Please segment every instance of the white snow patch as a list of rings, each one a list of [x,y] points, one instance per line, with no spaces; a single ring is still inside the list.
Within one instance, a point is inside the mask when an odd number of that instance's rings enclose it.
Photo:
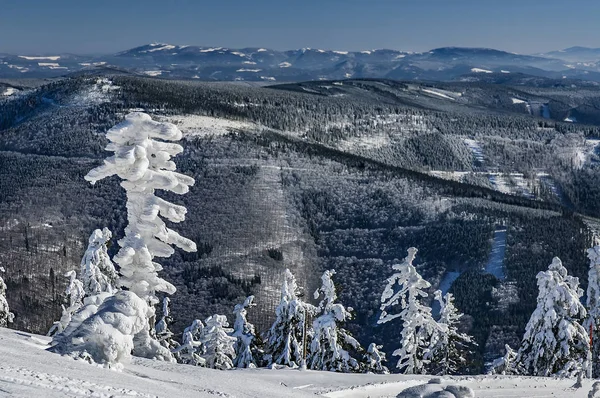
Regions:
[[[253,123],[206,116],[192,115],[178,115],[165,118],[166,121],[176,124],[178,128],[182,131],[184,137],[202,136],[213,135],[224,135],[234,130],[255,130],[259,127]]]
[[[267,50],[268,49],[261,48],[256,51],[258,52],[266,52]]]
[[[201,49],[200,52],[203,53],[218,51],[224,49],[221,47],[215,47],[217,48],[213,48]]]
[[[512,72],[505,70],[501,70],[501,73],[508,74]]]
[[[4,96],[10,96],[19,92],[19,90],[12,87],[7,87],[2,94]]]
[[[493,73],[493,71],[488,70],[480,68],[473,68],[472,67],[471,72],[478,73]]]
[[[347,55],[348,53],[348,51],[337,51],[335,50],[331,52],[342,55]]]
[[[262,70],[260,69],[251,69],[241,68],[235,71],[238,72],[252,72],[254,73],[259,72]]]
[[[246,57],[246,54],[239,52],[231,52],[232,54],[242,57]]]
[[[519,99],[515,98],[511,98],[513,104],[517,104],[526,103],[526,101]]]
[[[141,51],[141,53],[152,52],[168,50],[171,50],[176,48],[176,46],[168,44],[166,44],[159,47],[144,51]],[[154,44],[153,46],[155,46]]]
[[[276,80],[275,77],[265,76],[261,76],[259,77],[263,80],[271,81],[275,81]]]
[[[566,118],[563,120],[566,122],[574,123],[576,122],[576,118],[571,116]]]
[[[452,97],[436,90],[430,89],[422,89],[422,91],[427,93],[435,95],[445,99],[455,100],[456,99]]]
[[[464,139],[465,144],[467,145],[472,152],[474,156],[477,161],[482,162],[484,161],[483,150],[481,143],[475,140],[471,139]]]
[[[243,61],[242,64],[251,65],[255,65],[258,63],[251,61]]]
[[[281,62],[279,65],[280,68],[287,68],[292,66],[292,64],[288,62]]]
[[[60,59],[62,57],[58,56],[24,56],[20,55],[19,58],[22,58],[28,60],[48,60],[55,61]]]
[[[372,52],[368,50],[363,50],[365,51],[361,51],[360,53],[365,54],[371,54]]]
[[[162,75],[162,71],[158,70],[152,70],[148,71],[144,71],[143,73],[149,76],[158,76]]]

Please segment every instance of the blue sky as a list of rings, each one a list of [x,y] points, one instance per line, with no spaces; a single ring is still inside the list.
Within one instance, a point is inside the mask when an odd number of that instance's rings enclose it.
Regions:
[[[0,52],[23,53],[50,53],[67,52],[92,54],[116,52],[151,42],[165,42],[175,44],[235,47],[259,46],[277,49],[289,49],[305,47],[342,50],[385,48],[412,51],[422,51],[445,46],[491,47],[521,53],[532,53],[564,48],[575,45],[600,47],[600,1],[594,0],[477,0],[322,0],[318,1],[270,0],[195,0],[77,0],[0,0]]]

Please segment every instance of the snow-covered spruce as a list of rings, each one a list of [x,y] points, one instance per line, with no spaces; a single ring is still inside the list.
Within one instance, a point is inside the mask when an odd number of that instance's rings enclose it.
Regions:
[[[512,349],[507,343],[505,346],[505,356],[495,359],[492,363],[487,373],[487,374],[492,375],[512,375],[522,373],[517,370],[516,365],[517,352]]]
[[[383,346],[371,343],[366,351],[364,355],[363,366],[363,370],[368,373],[383,374],[389,374],[389,370],[384,364],[386,361],[386,356],[385,352],[381,351]]]
[[[74,314],[82,308],[85,295],[84,286],[82,282],[77,277],[75,271],[69,271],[64,275],[69,278],[69,283],[65,291],[69,305],[66,309],[64,305],[62,305],[62,315],[60,320],[55,322],[49,331],[47,335],[52,336],[58,333],[62,333],[68,326]]]
[[[234,346],[237,339],[229,335],[232,331],[229,327],[226,316],[222,315],[213,315],[205,320],[205,326],[201,334],[200,340],[203,346],[203,353],[202,357],[205,361],[205,366],[210,368],[224,370],[233,368],[233,360],[235,356],[235,351]]]
[[[0,327],[7,327],[9,323],[13,322],[14,314],[10,310],[8,303],[6,299],[6,293],[7,287],[3,279],[0,275]],[[4,268],[0,267],[0,274],[4,272],[5,272]]]
[[[186,208],[171,203],[154,195],[156,189],[165,190],[184,195],[194,183],[194,178],[175,172],[176,166],[170,159],[184,150],[180,145],[163,141],[179,141],[183,134],[174,124],[153,121],[149,115],[139,112],[132,112],[126,116],[124,121],[108,131],[106,137],[110,141],[105,150],[114,152],[114,155],[104,160],[104,164],[90,171],[84,178],[93,184],[102,179],[114,175],[118,176],[122,179],[121,186],[126,190],[128,225],[125,229],[125,236],[118,241],[121,248],[113,259],[120,267],[119,285],[133,292],[153,306],[159,302],[154,293],[161,292],[172,294],[176,291],[174,286],[158,276],[161,266],[153,261],[154,257],[169,257],[174,251],[171,245],[175,245],[186,251],[196,251],[195,243],[167,227],[159,216],[164,217],[173,223],[185,220]]]
[[[171,351],[175,350],[179,345],[173,338],[173,334],[169,328],[169,324],[173,321],[170,315],[170,310],[169,306],[170,300],[168,297],[164,297],[162,303],[162,315],[160,319],[155,326],[155,334],[157,339],[161,345]]]
[[[539,291],[536,308],[528,322],[516,361],[518,366],[528,375],[539,376],[547,376],[574,377],[581,373],[589,378],[591,367],[591,357],[588,332],[580,325],[586,316],[586,311],[580,301],[583,291],[579,287],[579,279],[568,275],[559,258],[555,257],[547,271],[539,272],[537,276]]]
[[[94,230],[89,239],[88,247],[81,261],[80,274],[86,296],[91,296],[103,292],[112,293],[116,291],[116,283],[118,276],[114,266],[107,252],[107,242],[112,238],[112,233],[106,228]]]
[[[453,375],[460,374],[461,369],[466,365],[466,357],[470,352],[469,348],[474,344],[473,337],[458,331],[458,323],[463,316],[457,309],[454,304],[454,299],[452,293],[447,293],[442,298],[442,292],[438,289],[434,294],[434,298],[439,302],[440,308],[440,313],[438,323],[443,326],[438,331],[432,340],[432,344],[429,351],[426,356],[429,362],[428,369],[428,374],[439,375]]]
[[[597,245],[587,250],[588,257],[590,261],[590,266],[588,276],[587,303],[588,317],[584,323],[584,328],[591,333],[592,341],[592,377],[596,378],[600,378],[600,300],[600,245]]]
[[[237,304],[234,308],[233,314],[235,315],[234,327],[231,336],[237,339],[235,346],[235,358],[232,364],[238,368],[255,368],[262,364],[262,352],[259,346],[254,325],[247,320],[247,309],[256,306],[253,301],[255,296],[248,296],[242,304]]]
[[[86,298],[85,306],[76,314],[65,330],[54,338],[51,351],[111,367],[116,366],[128,361],[132,355],[168,361],[172,361],[171,353],[150,336],[148,320],[148,315],[153,312],[146,302],[132,292],[126,291],[120,291],[112,295],[104,293]]]
[[[402,263],[393,265],[391,269],[398,271],[387,279],[387,284],[381,297],[381,313],[378,323],[382,324],[398,318],[402,319],[402,326],[400,346],[392,354],[399,357],[396,367],[404,374],[424,374],[426,370],[426,365],[428,361],[424,359],[432,344],[432,338],[447,327],[438,323],[431,317],[431,308],[420,303],[420,297],[427,297],[427,293],[423,290],[431,287],[430,283],[423,279],[412,264],[417,252],[416,248],[412,247],[408,249],[408,254]],[[399,306],[400,311],[394,314],[387,312]]]
[[[298,367],[303,365],[305,360],[304,356],[305,346],[309,338],[308,321],[308,316],[314,314],[315,307],[302,301],[298,296],[299,292],[295,277],[287,268],[284,273],[284,280],[282,285],[281,298],[280,302],[276,308],[276,318],[266,335],[266,352],[270,356],[269,365],[283,365],[291,367]]]
[[[359,362],[351,355],[350,351],[357,353],[363,350],[357,340],[346,330],[339,325],[351,319],[351,314],[342,304],[336,303],[337,297],[336,290],[332,278],[336,270],[327,270],[322,276],[322,286],[313,294],[316,300],[322,295],[323,297],[318,307],[320,314],[313,322],[313,334],[309,352],[308,365],[310,369],[341,372],[360,372]]]
[[[196,366],[205,366],[206,361],[202,357],[203,352],[202,348],[202,344],[200,340],[201,335],[204,329],[203,323],[199,320],[194,320],[192,324],[183,331],[182,343],[179,347],[175,348],[172,352],[177,361],[181,363]]]

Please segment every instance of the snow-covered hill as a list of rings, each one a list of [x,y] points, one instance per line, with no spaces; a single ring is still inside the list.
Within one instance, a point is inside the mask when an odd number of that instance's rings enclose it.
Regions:
[[[411,387],[427,384],[433,379],[434,383],[426,388],[438,390],[454,384],[472,389],[475,397],[587,397],[592,384],[592,380],[584,380],[582,388],[573,388],[576,380],[525,377],[484,376],[470,377],[448,377],[437,381],[430,376],[373,375],[361,374],[342,374],[326,372],[270,369],[221,371],[136,358],[121,371],[105,369],[45,351],[48,342],[47,338],[0,327],[0,397],[132,397],[238,397],[248,398],[253,397],[270,398],[323,396],[332,398],[393,397]]]

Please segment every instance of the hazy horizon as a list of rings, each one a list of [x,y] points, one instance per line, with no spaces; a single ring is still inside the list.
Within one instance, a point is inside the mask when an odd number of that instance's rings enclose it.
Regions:
[[[82,54],[110,54],[153,42],[162,42],[181,45],[218,46],[231,48],[262,47],[278,50],[309,48],[354,51],[382,48],[419,52],[441,47],[482,47],[527,54],[558,50],[574,46],[600,47],[600,37],[597,22],[600,18],[600,4],[590,0],[565,1],[547,0],[543,5],[507,0],[499,4],[470,0],[375,1],[335,0],[324,2],[309,0],[300,3],[260,0],[251,3],[237,0],[225,0],[217,2],[179,0],[168,4],[157,0],[121,2],[110,0],[98,3],[63,0],[52,2],[33,0],[4,4],[0,17],[0,37],[7,38],[0,45],[0,52],[27,54],[71,53]],[[577,18],[568,15],[577,12]]]

